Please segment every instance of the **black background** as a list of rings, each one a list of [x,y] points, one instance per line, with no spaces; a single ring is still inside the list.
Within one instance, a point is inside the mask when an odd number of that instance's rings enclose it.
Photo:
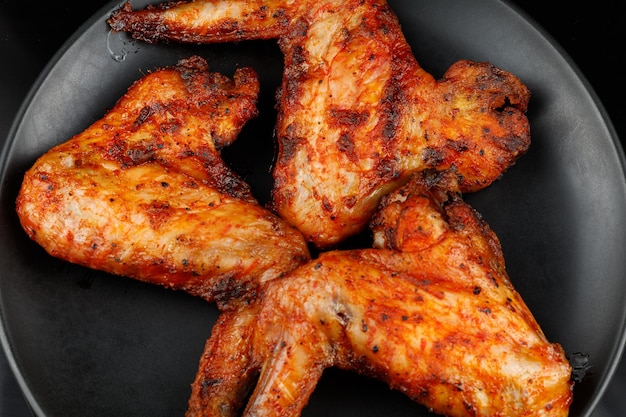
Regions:
[[[618,1],[602,0],[579,3],[561,0],[555,1],[516,0],[511,3],[523,10],[556,41],[579,69],[599,98],[610,117],[624,148],[626,144],[626,81],[623,68],[624,46],[626,35],[624,16]],[[14,117],[31,86],[52,56],[82,23],[106,3],[102,1],[73,1],[53,2],[10,0],[0,0],[0,144],[4,143]],[[31,414],[4,356],[0,353],[0,417],[29,417]],[[626,409],[626,360],[622,362],[613,381],[596,410],[594,417],[621,417]]]

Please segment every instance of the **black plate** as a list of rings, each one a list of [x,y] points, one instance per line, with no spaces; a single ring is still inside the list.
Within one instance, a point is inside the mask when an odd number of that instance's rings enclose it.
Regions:
[[[21,231],[13,206],[23,173],[39,155],[83,129],[103,115],[132,82],[151,69],[170,64],[195,52],[207,57],[213,69],[230,75],[236,66],[253,65],[262,76],[261,117],[247,125],[240,139],[224,153],[228,161],[251,182],[261,202],[266,199],[270,181],[268,169],[272,153],[273,95],[281,77],[282,59],[274,41],[209,46],[171,45],[150,46],[108,33],[105,20],[118,1],[110,3],[81,27],[52,60],[31,91],[16,120],[0,160],[2,171],[0,195],[0,304],[2,316],[2,343],[31,407],[38,416],[183,416],[200,353],[217,314],[215,307],[184,294],[90,270],[51,258]],[[588,355],[592,368],[588,377],[576,385],[571,416],[590,416],[614,371],[624,343],[626,316],[626,258],[623,254],[626,237],[626,190],[623,153],[602,106],[572,63],[546,35],[515,9],[497,0],[391,0],[391,5],[399,16],[419,63],[438,77],[456,59],[486,60],[521,77],[533,93],[529,113],[533,142],[530,152],[490,188],[466,197],[482,213],[501,239],[511,278],[551,341],[561,342],[569,355]],[[331,369],[321,382],[303,415],[428,416],[428,411],[380,383]],[[137,8],[145,2],[132,2]]]

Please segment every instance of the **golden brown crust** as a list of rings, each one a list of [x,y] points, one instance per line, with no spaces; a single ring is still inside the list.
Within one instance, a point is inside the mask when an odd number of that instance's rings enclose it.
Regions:
[[[245,303],[223,301],[224,311],[208,340],[192,390],[187,416],[236,416],[244,406],[244,415],[299,416],[326,367],[335,366],[382,380],[438,413],[453,416],[566,416],[572,400],[571,368],[560,345],[549,342],[507,276],[500,242],[478,213],[462,201],[459,193],[476,191],[490,185],[527,150],[530,140],[526,111],[530,93],[519,78],[488,63],[457,61],[438,81],[418,65],[391,9],[384,0],[268,1],[210,0],[172,3],[133,12],[128,4],[111,16],[110,26],[150,42],[163,41],[213,42],[276,38],[285,56],[285,73],[277,96],[279,112],[276,129],[279,148],[271,207],[305,234],[318,248],[329,248],[371,223],[375,249],[330,251],[277,279],[265,282]],[[155,221],[161,219],[159,206],[152,208]],[[246,405],[248,388],[254,389]]]
[[[567,416],[572,399],[571,368],[561,346],[548,341],[526,305],[510,283],[498,239],[476,211],[462,201],[459,195],[446,191],[457,181],[455,172],[427,177],[417,175],[408,185],[385,198],[372,225],[375,234],[382,233],[386,242],[383,248],[325,252],[318,258],[294,270],[281,279],[268,282],[256,303],[223,316],[207,344],[192,391],[187,417],[215,415],[236,416],[247,395],[234,387],[254,387],[243,416],[299,416],[326,367],[335,366],[381,380],[437,413],[454,417],[531,416]]]
[[[109,22],[115,30],[126,30],[136,37],[150,42],[168,40],[199,42],[220,42],[232,40],[279,38],[279,44],[285,56],[283,82],[277,94],[279,112],[276,129],[278,155],[273,171],[274,181],[271,208],[296,227],[319,248],[328,249],[365,228],[381,196],[403,184],[412,173],[425,169],[456,169],[462,191],[471,192],[484,188],[500,177],[530,145],[530,131],[525,114],[530,94],[525,85],[516,77],[487,63],[461,61],[452,65],[441,80],[436,80],[419,66],[392,10],[384,0],[268,1],[205,0],[205,1],[167,3],[163,6],[134,11],[128,5],[113,14]]]
[[[174,67],[156,70],[137,81],[107,114],[84,131],[41,156],[26,174],[17,201],[17,213],[26,232],[52,255],[81,265],[186,291],[211,301],[244,293],[265,280],[279,276],[309,258],[307,245],[300,233],[258,204],[246,183],[223,162],[218,149],[233,141],[246,121],[257,114],[256,103],[259,87],[257,76],[250,68],[238,69],[232,79],[208,71],[207,63],[201,57],[191,57]]]
[[[487,63],[461,61],[453,65],[441,80],[436,80],[418,65],[392,11],[383,1],[345,1],[311,7],[307,13],[292,24],[292,29],[280,38],[280,44],[285,56],[285,70],[278,103],[277,134],[279,153],[273,172],[275,184],[272,194],[272,208],[297,227],[320,248],[330,248],[365,227],[381,196],[403,184],[412,173],[426,169],[457,169],[462,192],[476,191],[491,184],[526,151],[530,143],[530,132],[525,113],[530,93],[518,78]]]
[[[142,10],[133,10],[129,2],[125,2],[121,7],[113,11],[107,22],[113,30],[127,32],[137,39],[150,43],[176,41],[193,43],[238,41],[248,39],[253,36],[257,39],[271,39],[279,37],[289,21],[283,6],[283,1],[237,0],[226,4],[214,1],[189,2],[185,1],[167,1],[154,6],[148,6]],[[205,18],[211,24],[202,24]],[[174,14],[169,13],[169,9],[174,9]]]

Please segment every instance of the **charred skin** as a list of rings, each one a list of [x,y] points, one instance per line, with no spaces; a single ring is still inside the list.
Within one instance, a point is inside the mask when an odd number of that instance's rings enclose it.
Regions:
[[[384,0],[260,1],[205,0],[201,1],[168,3],[135,11],[127,4],[112,14],[109,22],[114,30],[128,31],[134,36],[149,42],[179,41],[204,43],[277,38],[285,59],[282,85],[277,93],[278,118],[276,128],[278,155],[273,171],[274,181],[271,208],[296,227],[319,248],[328,249],[365,228],[381,197],[406,182],[411,174],[426,169],[455,169],[463,192],[477,191],[497,180],[528,148],[530,141],[529,125],[525,115],[530,95],[526,87],[517,77],[490,64],[465,61],[457,62],[438,80],[423,70],[415,59],[394,13]]]
[[[257,114],[256,103],[259,87],[257,75],[248,68],[236,70],[233,79],[208,71],[207,63],[199,57],[193,57],[173,67],[156,70],[137,81],[104,117],[66,142],[56,146],[38,159],[25,175],[17,200],[17,212],[22,225],[29,236],[54,256],[80,265],[185,291],[210,301],[241,294],[309,259],[306,242],[298,231],[259,205],[254,198],[247,184],[222,161],[219,150],[233,141],[246,121]]]
[[[277,129],[279,155],[274,170],[273,208],[298,228],[320,248],[329,248],[363,229],[374,212],[381,196],[402,185],[412,173],[426,169],[456,169],[462,192],[478,191],[495,181],[529,147],[529,127],[524,114],[529,96],[528,91],[517,78],[488,64],[462,61],[456,63],[437,81],[417,64],[390,8],[366,1],[362,6],[354,4],[349,13],[341,10],[303,22],[300,36],[293,34],[280,39],[285,57],[285,74],[279,99]],[[329,37],[323,48],[316,37]]]
[[[194,43],[227,42],[251,39],[277,39],[285,32],[289,24],[291,13],[297,2],[289,1],[236,0],[234,1],[169,1],[147,6],[144,10],[133,10],[129,2],[124,3],[120,8],[113,11],[108,21],[113,30],[129,32],[134,38],[150,43],[168,42],[172,41]]]
[[[448,191],[457,181],[454,175],[440,182],[418,177],[383,199],[381,212],[371,222],[376,248],[327,252],[283,277],[265,284],[257,301],[249,306],[222,315],[207,343],[192,390],[187,417],[214,416],[252,416],[300,416],[324,369],[334,366],[381,380],[437,413],[451,417],[567,416],[572,399],[571,368],[560,345],[548,341],[531,313],[508,279],[499,240],[477,213],[455,194]]]

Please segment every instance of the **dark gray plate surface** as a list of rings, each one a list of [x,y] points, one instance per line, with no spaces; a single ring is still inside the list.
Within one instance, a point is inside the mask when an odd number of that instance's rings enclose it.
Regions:
[[[14,211],[14,201],[23,173],[39,155],[95,122],[141,74],[195,53],[206,56],[213,69],[230,75],[236,66],[252,65],[260,72],[262,84],[261,117],[248,125],[240,138],[224,155],[251,183],[261,201],[266,198],[270,181],[268,170],[272,155],[273,95],[281,77],[282,59],[274,41],[209,46],[171,45],[150,46],[108,33],[105,19],[118,2],[112,2],[84,24],[56,55],[33,88],[14,125],[0,161],[2,169],[0,204],[0,301],[3,345],[34,412],[40,416],[183,416],[200,353],[217,314],[215,307],[181,293],[86,269],[51,258],[22,232]],[[550,340],[562,343],[568,354],[588,354],[593,372],[576,387],[571,416],[589,416],[613,372],[623,345],[626,319],[626,258],[623,253],[626,242],[626,190],[623,153],[601,106],[571,63],[541,31],[507,4],[494,0],[391,0],[420,64],[437,77],[458,58],[488,61],[519,76],[533,92],[529,113],[533,142],[531,149],[501,180],[488,189],[465,197],[481,212],[501,239],[511,279],[530,307]],[[376,382],[332,369],[325,375],[303,415],[428,416],[427,410]],[[113,59],[118,53],[126,56],[121,62]],[[132,2],[140,8],[145,2]]]

